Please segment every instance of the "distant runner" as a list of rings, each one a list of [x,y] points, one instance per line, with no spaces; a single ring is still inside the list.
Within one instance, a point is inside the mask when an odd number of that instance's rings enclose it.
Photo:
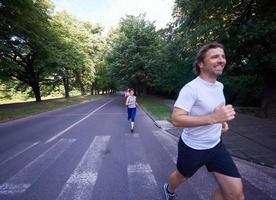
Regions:
[[[126,105],[128,108],[128,120],[131,120],[131,133],[135,132],[134,131],[134,125],[136,114],[136,107],[138,104],[136,101],[136,96],[134,96],[134,90],[132,89],[130,89],[130,96],[127,97],[126,101]]]

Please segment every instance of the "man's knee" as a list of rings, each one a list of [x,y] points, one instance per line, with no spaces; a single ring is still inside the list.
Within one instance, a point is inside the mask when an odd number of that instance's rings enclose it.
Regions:
[[[183,182],[188,179],[188,178],[184,176],[177,170],[176,169],[173,173],[173,177],[174,175],[176,179],[177,177],[178,180]]]
[[[244,194],[242,188],[237,188],[237,189],[230,191],[222,192],[224,193],[223,197],[224,196],[226,200],[244,200]]]

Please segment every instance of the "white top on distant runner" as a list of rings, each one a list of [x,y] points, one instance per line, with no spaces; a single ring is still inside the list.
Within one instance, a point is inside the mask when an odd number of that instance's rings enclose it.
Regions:
[[[223,84],[217,81],[213,83],[208,82],[202,79],[199,76],[193,80],[185,85],[181,90],[177,99],[173,106],[185,110],[191,116],[203,116],[211,114],[217,106],[219,106],[222,102],[225,106],[225,98],[223,92]],[[192,148],[199,150],[204,149],[209,149],[213,147],[220,142],[220,139],[222,126],[223,125],[220,123],[195,127],[185,128],[184,127],[181,137],[184,143]]]
[[[128,108],[135,108],[136,106],[136,96],[130,96],[132,95],[128,96],[126,101],[128,102]]]

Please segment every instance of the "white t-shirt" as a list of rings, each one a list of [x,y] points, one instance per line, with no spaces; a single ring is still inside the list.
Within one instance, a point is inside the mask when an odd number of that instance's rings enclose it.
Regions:
[[[173,106],[187,111],[189,115],[194,116],[205,116],[211,114],[217,106],[219,106],[222,102],[225,106],[225,98],[223,92],[223,84],[219,82],[211,83],[206,81],[202,79],[199,76],[193,80],[185,85],[181,90],[177,99]],[[181,137],[184,143],[190,147],[198,150],[205,149],[209,149],[213,147],[220,142],[221,132],[222,126],[223,125],[220,123],[195,127],[185,128],[184,127]]]
[[[130,96],[132,95],[128,96],[126,102],[127,100],[128,106],[128,108],[135,108],[136,106],[136,96]]]

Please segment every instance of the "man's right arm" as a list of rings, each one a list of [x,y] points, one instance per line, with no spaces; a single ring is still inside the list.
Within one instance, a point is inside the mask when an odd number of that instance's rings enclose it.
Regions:
[[[203,116],[192,116],[188,115],[188,112],[180,108],[174,107],[172,115],[172,121],[175,127],[193,127],[207,125],[218,123],[222,123],[234,119],[235,115],[235,112],[231,104],[226,106],[219,105],[217,108],[215,108],[214,112],[209,115]]]

